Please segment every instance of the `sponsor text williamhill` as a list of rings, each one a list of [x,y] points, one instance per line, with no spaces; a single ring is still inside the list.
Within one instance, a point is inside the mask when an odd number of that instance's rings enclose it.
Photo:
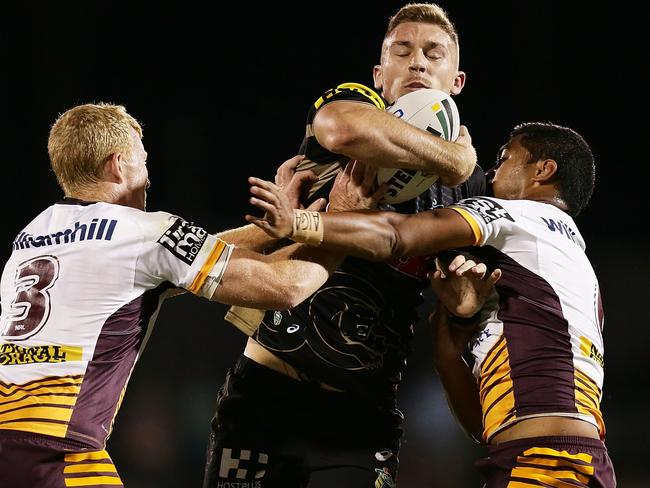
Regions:
[[[57,232],[51,234],[35,236],[22,231],[13,242],[13,249],[15,250],[54,245],[71,243],[76,241],[93,240],[111,240],[118,220],[100,219],[94,218],[89,224],[76,222],[73,227]]]

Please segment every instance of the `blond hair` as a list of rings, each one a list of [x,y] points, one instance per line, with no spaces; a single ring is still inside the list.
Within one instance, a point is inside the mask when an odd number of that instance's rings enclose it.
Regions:
[[[401,8],[390,18],[384,38],[388,37],[393,30],[399,25],[407,22],[428,23],[436,25],[446,32],[454,42],[458,48],[459,43],[458,34],[454,25],[443,8],[436,4],[430,3],[409,3]]]
[[[52,168],[59,184],[66,194],[88,185],[100,181],[105,162],[113,154],[119,152],[124,154],[127,158],[131,158],[132,136],[132,127],[142,139],[142,129],[140,124],[130,115],[123,106],[104,103],[78,105],[61,114],[51,128],[48,141],[48,151]]]

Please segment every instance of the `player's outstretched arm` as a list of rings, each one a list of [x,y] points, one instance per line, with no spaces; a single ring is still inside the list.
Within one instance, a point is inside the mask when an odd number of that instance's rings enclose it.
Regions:
[[[438,304],[436,312],[430,316],[433,341],[433,361],[446,394],[447,400],[451,410],[467,434],[478,442],[482,440],[482,412],[477,381],[462,356],[463,352],[471,338],[477,333],[480,326],[480,310],[494,290],[494,286],[501,276],[501,270],[497,269],[489,273],[484,263],[477,263],[461,254],[455,256],[451,253],[444,253],[436,259],[436,270],[430,277],[432,287],[438,298]]]
[[[449,186],[456,186],[469,178],[477,162],[477,156],[466,127],[461,125],[459,138],[455,142],[450,142],[411,125],[388,113],[367,104],[340,101],[325,105],[317,113],[314,119],[313,126],[315,137],[322,146],[336,154],[343,154],[352,159],[360,160],[375,167],[389,167],[420,170],[430,174],[438,174],[442,183]]]
[[[291,208],[301,208],[300,201],[300,196],[317,180],[317,176],[311,171],[295,172],[295,169],[304,156],[299,155],[291,158],[280,165],[276,172],[275,183],[282,192]],[[261,252],[276,244],[278,240],[273,238],[259,228],[253,225],[246,225],[241,227],[220,232],[216,236],[227,242],[243,248]],[[325,206],[325,199],[318,199],[309,208],[313,210],[319,210]]]
[[[405,256],[434,254],[442,250],[470,246],[476,244],[476,238],[470,226],[464,218],[453,209],[437,209],[412,215],[405,215],[393,212],[357,211],[324,213],[290,209],[274,184],[255,178],[250,178],[252,198],[251,203],[266,213],[262,219],[247,214],[246,219],[259,227],[272,236],[278,238],[289,237],[295,241],[319,244],[324,248],[370,260],[381,261]]]
[[[450,314],[439,301],[436,311],[429,318],[432,330],[433,344],[433,362],[444,390],[449,407],[458,422],[466,433],[477,442],[482,442],[482,412],[478,384],[469,367],[462,357],[462,353],[471,336],[476,332],[476,327],[457,327],[450,322]]]
[[[310,296],[322,285],[341,262],[342,256],[325,250],[298,244],[292,244],[266,256],[246,249],[234,248],[220,283],[212,296],[212,300],[227,304],[267,310],[280,310],[292,308]]]

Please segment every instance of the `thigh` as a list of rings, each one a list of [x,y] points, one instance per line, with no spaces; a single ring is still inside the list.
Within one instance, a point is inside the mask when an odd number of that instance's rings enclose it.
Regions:
[[[217,431],[210,434],[203,488],[212,488],[228,486],[247,488],[303,488],[307,486],[309,475],[303,468],[304,464],[302,459],[288,454],[275,446],[266,442],[263,436],[257,437],[247,429],[240,431],[234,429],[227,432]]]
[[[212,421],[207,453],[203,488],[225,487],[258,488],[302,488],[307,486],[308,474],[304,468],[303,452],[291,448],[294,444],[288,425],[291,425],[290,408],[283,409],[283,398],[275,396],[271,386],[272,380],[266,383],[260,381],[252,375],[247,375],[248,368],[243,371],[235,370],[229,372],[225,383],[219,391],[215,415]]]
[[[335,486],[337,488],[395,488],[397,475],[397,459],[381,462],[372,456],[368,456],[363,459],[356,457],[348,456],[347,462],[353,461],[354,465],[332,465],[312,471],[310,487],[316,488],[329,487]]]

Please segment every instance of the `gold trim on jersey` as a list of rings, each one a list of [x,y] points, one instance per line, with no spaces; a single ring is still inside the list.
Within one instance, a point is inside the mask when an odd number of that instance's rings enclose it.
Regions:
[[[17,430],[42,434],[58,437],[65,437],[70,419],[78,396],[83,378],[82,374],[76,376],[52,377],[30,382],[20,385],[0,382],[0,429],[9,430]]]
[[[458,213],[466,220],[470,227],[473,233],[475,239],[474,246],[480,243],[482,239],[482,233],[480,227],[475,219],[469,212],[462,208],[454,206],[448,208],[450,208]]]
[[[325,102],[328,99],[345,90],[351,90],[360,93],[373,103],[378,109],[385,110],[386,106],[383,100],[379,94],[370,88],[362,84],[349,82],[351,83],[344,83],[339,85],[335,88],[329,90],[314,103],[314,107],[318,110]]]
[[[483,415],[484,436],[486,440],[504,424],[512,420],[515,416],[515,403],[513,382],[510,375],[511,371],[506,339],[502,336],[487,354],[482,364],[479,382],[480,399]]]
[[[196,294],[201,288],[210,272],[221,256],[227,244],[222,239],[217,239],[217,242],[213,248],[209,256],[201,268],[188,290],[192,293]]]
[[[591,416],[595,421],[599,430],[600,436],[604,438],[606,431],[604,422],[600,408],[600,399],[602,394],[601,390],[595,382],[580,370],[575,369],[574,373],[575,397],[576,407],[579,413]]]

